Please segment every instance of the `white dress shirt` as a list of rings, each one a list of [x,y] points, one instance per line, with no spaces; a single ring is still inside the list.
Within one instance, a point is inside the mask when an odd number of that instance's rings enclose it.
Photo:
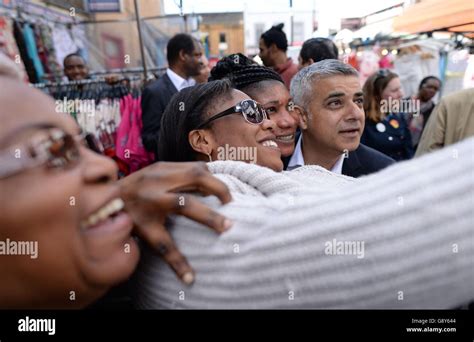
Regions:
[[[301,134],[296,145],[294,152],[288,164],[287,170],[289,171],[299,167],[305,165],[305,163],[302,151],[302,134]],[[341,154],[340,158],[337,161],[330,171],[337,174],[342,174],[342,170],[345,154]]]
[[[191,77],[187,79],[182,78],[182,77],[169,68],[166,71],[166,72],[171,81],[178,91],[178,92],[184,88],[195,85],[196,81],[192,78]]]

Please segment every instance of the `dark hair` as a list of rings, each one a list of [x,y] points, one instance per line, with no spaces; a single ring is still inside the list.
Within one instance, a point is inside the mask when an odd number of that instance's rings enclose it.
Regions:
[[[313,62],[317,62],[328,59],[338,59],[338,50],[336,46],[331,39],[323,38],[312,38],[305,41],[302,47],[300,52],[300,56],[303,62],[307,62],[311,58]]]
[[[262,38],[264,42],[267,47],[269,47],[273,44],[274,44],[278,47],[277,48],[286,52],[288,47],[288,43],[286,35],[283,30],[284,24],[282,23],[275,26],[273,26],[268,30],[261,35],[261,40]]]
[[[177,93],[172,97],[163,114],[161,121],[161,126],[159,134],[158,149],[158,160],[163,161],[173,161],[178,162],[195,161],[197,154],[189,143],[188,137],[189,133],[201,124],[207,117],[207,112],[218,102],[231,96],[232,87],[229,80],[218,80],[186,88]]]
[[[380,122],[383,118],[383,114],[381,110],[382,93],[390,82],[392,80],[399,77],[396,73],[394,73],[387,69],[381,69],[368,78],[364,84],[363,88],[364,100],[364,108],[366,117],[375,122]]]
[[[421,89],[425,83],[426,83],[431,79],[437,80],[440,84],[441,86],[442,84],[442,83],[440,79],[438,77],[434,76],[428,76],[424,78],[423,78],[420,83],[419,86],[418,90],[422,90]]]
[[[272,69],[259,65],[252,60],[240,53],[232,54],[223,58],[217,62],[216,66],[211,71],[210,80],[215,80],[228,79],[232,82],[232,86],[237,89],[247,93],[252,92],[259,82],[272,80],[284,83],[279,74]]]
[[[73,53],[71,53],[66,56],[63,60],[63,67],[65,67],[65,64],[68,59],[73,57],[77,57],[81,58],[86,64],[86,62],[83,56],[81,55],[77,52]]]
[[[167,56],[168,64],[171,65],[175,63],[178,59],[180,51],[184,49],[184,53],[190,55],[194,52],[195,46],[197,42],[193,37],[187,34],[181,33],[175,35],[168,41],[167,48]]]

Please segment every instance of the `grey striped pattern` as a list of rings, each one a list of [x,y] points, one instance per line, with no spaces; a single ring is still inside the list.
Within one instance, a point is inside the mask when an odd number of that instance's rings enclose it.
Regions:
[[[211,171],[226,183],[232,191],[234,202],[222,207],[216,198],[202,199],[235,222],[231,230],[219,236],[203,226],[181,217],[173,219],[170,229],[178,245],[196,271],[196,282],[190,287],[184,286],[158,257],[146,249],[134,280],[136,284],[135,303],[138,308],[209,308],[218,309],[277,308],[364,309],[400,308],[443,309],[458,306],[474,298],[474,138],[415,160],[397,164],[376,174],[357,179],[333,174],[319,167],[309,166],[278,174],[266,168],[237,162],[216,162],[208,164]],[[365,257],[358,259],[355,255],[326,255],[325,242],[333,241],[364,241]]]

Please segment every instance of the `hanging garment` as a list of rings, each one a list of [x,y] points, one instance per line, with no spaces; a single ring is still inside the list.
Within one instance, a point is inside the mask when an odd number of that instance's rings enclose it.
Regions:
[[[39,79],[36,73],[36,70],[34,66],[33,61],[28,54],[22,28],[20,22],[15,20],[13,24],[13,30],[15,41],[16,41],[21,58],[23,60],[28,78],[31,83],[38,83]]]
[[[129,165],[130,172],[136,171],[152,163],[154,159],[153,154],[145,150],[141,138],[142,123],[141,116],[141,97],[133,98],[130,94],[120,100],[120,104],[122,115],[121,123],[117,131],[116,149],[117,157]]]
[[[57,81],[62,77],[63,72],[62,65],[57,62],[56,57],[56,52],[53,40],[53,34],[51,25],[46,23],[40,26],[40,35],[42,40],[46,55],[48,67],[50,72]]]
[[[45,72],[38,53],[35,37],[33,29],[29,23],[25,23],[23,27],[23,33],[25,41],[27,52],[32,61],[36,72],[37,78],[41,81],[43,77]]]
[[[19,51],[14,37],[13,30],[13,23],[11,19],[4,17],[0,16],[0,52],[1,52],[16,63],[18,71],[20,77],[26,81],[28,80],[24,64]]]

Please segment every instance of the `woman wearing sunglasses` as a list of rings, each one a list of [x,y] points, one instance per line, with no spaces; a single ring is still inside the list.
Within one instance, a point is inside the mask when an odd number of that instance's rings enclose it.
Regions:
[[[117,167],[113,161],[86,148],[86,140],[71,117],[56,112],[53,100],[40,92],[14,80],[0,76],[0,198],[0,308],[72,308],[83,307],[95,301],[115,285],[127,279],[133,271],[138,261],[139,252],[132,232],[152,245],[157,253],[162,256],[184,283],[189,284],[195,279],[193,271],[176,247],[164,226],[166,217],[172,213],[186,216],[209,226],[218,232],[224,231],[230,224],[224,217],[210,209],[191,196],[178,193],[182,191],[198,191],[203,194],[214,194],[224,202],[230,201],[230,195],[225,185],[212,176],[202,163],[155,164],[117,182]]]
[[[295,145],[295,137],[299,119],[297,112],[294,109],[294,104],[290,94],[279,74],[269,68],[258,65],[247,57],[239,53],[230,55],[221,59],[211,71],[211,80],[230,79],[234,88],[243,92],[262,105],[268,116],[268,118],[276,124],[274,131],[275,137],[275,141],[280,149],[283,160],[287,163],[294,151]]]
[[[373,148],[387,155],[397,161],[406,160],[412,158],[414,154],[414,150],[412,144],[412,137],[405,118],[406,113],[401,112],[403,93],[398,75],[387,69],[382,69],[367,79],[363,87],[364,97],[364,108],[366,115],[365,127],[361,139],[361,143]]]
[[[271,142],[274,125],[248,96],[232,88],[228,81],[212,81],[207,84],[185,89],[174,96],[164,113],[160,135],[160,156],[173,161],[216,160],[218,146],[226,145],[257,148],[258,154],[257,165],[232,161],[216,161],[208,163],[209,170],[230,187],[233,201],[217,210],[234,222],[231,229],[218,237],[185,218],[173,218],[167,223],[173,235],[196,270],[196,280],[192,287],[184,287],[174,279],[169,268],[152,253],[145,251],[136,276],[135,303],[137,308],[245,309],[254,308],[343,308],[358,309],[407,308],[428,309],[453,308],[472,299],[474,291],[472,276],[474,253],[472,199],[474,195],[473,158],[474,138],[455,146],[456,159],[450,149],[390,167],[378,173],[357,179],[334,174],[318,166],[307,166],[288,172],[282,172],[278,153]],[[215,209],[219,208],[220,204],[212,198],[203,200]],[[446,178],[454,180],[446,184]]]
[[[158,148],[158,155],[161,161],[192,161],[239,160],[264,166],[276,171],[281,171],[283,167],[280,150],[276,142],[276,124],[270,120],[262,106],[241,91],[233,89],[229,80],[223,80],[184,89],[178,94],[172,98],[163,115]]]

